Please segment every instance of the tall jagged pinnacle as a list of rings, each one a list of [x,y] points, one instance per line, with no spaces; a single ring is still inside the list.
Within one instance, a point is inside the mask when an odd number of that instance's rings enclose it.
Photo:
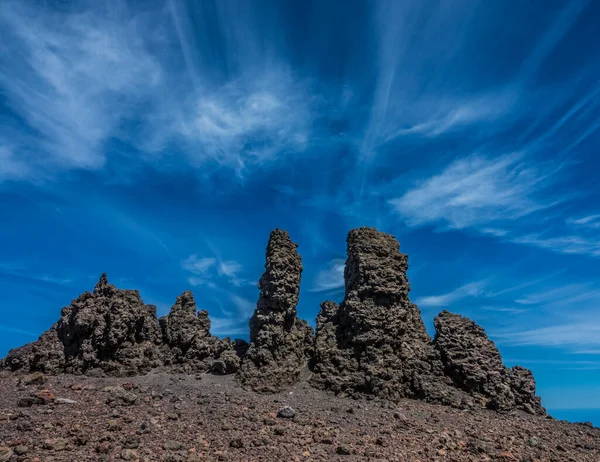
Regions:
[[[272,232],[267,246],[265,271],[259,282],[260,296],[254,313],[250,321],[250,345],[237,376],[242,384],[261,391],[277,390],[298,381],[301,370],[305,367],[312,342],[312,330],[305,321],[298,319],[296,307],[298,302],[302,269],[301,259],[297,251],[297,244],[293,243],[286,231],[277,229]]]

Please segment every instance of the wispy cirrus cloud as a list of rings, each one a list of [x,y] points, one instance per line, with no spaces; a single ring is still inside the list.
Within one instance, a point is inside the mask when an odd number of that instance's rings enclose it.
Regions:
[[[18,159],[12,147],[5,145],[0,145],[0,180],[3,178],[9,178],[18,180],[27,176],[29,172],[29,167],[22,160]]]
[[[206,89],[193,101],[187,113],[181,114],[174,122],[172,135],[179,135],[187,145],[194,148],[189,155],[192,162],[201,164],[207,160],[213,161],[220,165],[233,168],[241,174],[247,167],[271,161],[285,153],[301,152],[306,149],[310,133],[311,113],[311,97],[293,79],[286,71],[272,69],[266,73],[243,76],[216,90]]]
[[[547,303],[554,303],[559,302],[563,303],[568,303],[581,298],[583,295],[592,296],[599,291],[592,289],[592,284],[578,283],[574,283],[548,289],[527,294],[515,300],[517,304],[526,305],[537,305]]]
[[[560,235],[552,237],[545,237],[541,234],[524,234],[526,235],[513,237],[511,241],[516,243],[530,245],[562,254],[581,255],[595,257],[600,257],[600,243],[597,237],[590,237],[583,235]]]
[[[445,294],[421,297],[416,300],[417,305],[428,307],[436,307],[449,306],[454,303],[463,299],[481,296],[486,285],[484,281],[475,282],[466,284],[452,291]]]
[[[254,285],[254,282],[241,276],[243,272],[243,266],[238,261],[232,260],[222,260],[220,256],[200,257],[196,254],[193,254],[181,261],[181,268],[193,274],[188,278],[188,282],[194,286],[206,285],[214,288],[219,281],[228,283],[237,287]]]
[[[102,144],[118,130],[119,125],[127,116],[133,105],[146,96],[162,79],[162,69],[145,44],[141,22],[132,16],[129,21],[121,21],[117,11],[112,18],[106,10],[103,15],[84,13],[60,14],[45,8],[33,8],[14,1],[6,1],[0,7],[0,23],[11,45],[0,49],[0,83],[13,110],[26,120],[35,131],[28,136],[20,132],[14,147],[20,160],[28,165],[30,174],[41,170],[81,168],[96,169],[104,166],[105,156]],[[14,178],[20,170],[4,171],[4,177]]]
[[[453,161],[440,172],[418,183],[399,197],[388,200],[394,211],[410,226],[435,225],[452,229],[474,229],[489,233],[491,229],[509,224],[511,220],[519,219],[540,210],[550,207],[556,203],[540,194],[555,182],[550,168],[528,164],[522,154],[516,153],[492,158],[476,155]]]
[[[174,70],[180,51],[175,44],[194,43],[193,31],[186,30],[179,14],[166,16],[159,11],[135,12],[124,2],[117,1],[107,5],[82,2],[83,8],[35,8],[10,0],[0,5],[0,24],[10,45],[0,49],[0,86],[15,117],[7,118],[0,136],[12,139],[10,148],[0,148],[0,180],[52,178],[57,172],[76,169],[101,170],[110,162],[108,144],[117,139],[139,150],[126,155],[133,161],[171,169],[175,165],[206,169],[207,164],[232,170],[242,177],[250,170],[306,149],[311,135],[315,97],[307,84],[300,79],[280,60],[273,58],[263,66],[257,65],[266,50],[255,49],[250,63],[237,67],[236,72],[216,78],[213,71],[193,66],[191,82]],[[17,129],[17,118],[24,119],[31,130]],[[226,30],[234,19],[225,16],[219,26]],[[257,32],[250,32],[239,40],[255,40]],[[189,58],[189,49],[183,47],[184,60]],[[198,53],[213,53],[208,48]]]
[[[592,348],[600,346],[600,322],[591,320],[587,322],[578,322],[562,323],[554,325],[537,328],[520,330],[511,332],[497,332],[493,335],[501,342],[508,345],[557,347],[572,348]]]
[[[330,261],[327,269],[320,270],[314,280],[311,290],[313,292],[321,292],[338,290],[344,287],[344,277],[345,261],[342,259],[335,259]]]
[[[579,227],[591,229],[595,230],[596,229],[600,229],[600,214],[594,214],[576,218],[570,218],[566,220],[566,223],[574,227]]]

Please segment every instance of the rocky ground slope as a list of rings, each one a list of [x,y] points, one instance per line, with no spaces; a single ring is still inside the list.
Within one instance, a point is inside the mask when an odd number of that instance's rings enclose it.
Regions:
[[[330,460],[334,459],[419,461],[436,460],[600,461],[597,430],[585,425],[567,425],[547,418],[529,369],[505,367],[499,351],[482,328],[467,318],[444,311],[435,318],[435,337],[430,339],[417,306],[409,300],[408,259],[394,237],[371,228],[357,228],[348,233],[344,300],[322,302],[315,333],[297,314],[302,268],[297,246],[285,231],[274,229],[267,244],[265,271],[259,282],[260,296],[250,323],[250,343],[211,336],[208,312],[197,308],[192,292],[181,293],[167,316],[158,319],[155,306],[144,304],[138,291],[118,289],[103,274],[93,292],[85,292],[63,309],[59,320],[35,342],[13,350],[0,363],[5,375],[1,380],[0,408],[2,415],[0,460]],[[290,404],[294,411],[279,407]]]
[[[370,400],[335,397],[302,381],[284,391],[273,394],[258,393],[242,388],[232,375],[221,376],[212,374],[191,375],[152,373],[130,378],[101,378],[67,375],[45,377],[40,374],[21,376],[5,373],[0,380],[0,461],[184,461],[370,461],[411,462],[439,461],[566,462],[597,462],[600,458],[600,430],[585,424],[572,424],[517,411],[507,414],[482,409],[464,410],[404,398],[395,403],[377,398]]]

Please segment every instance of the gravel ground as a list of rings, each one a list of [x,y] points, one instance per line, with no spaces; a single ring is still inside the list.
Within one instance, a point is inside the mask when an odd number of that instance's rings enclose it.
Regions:
[[[523,414],[501,415],[491,411],[466,411],[409,400],[395,404],[378,400],[355,400],[333,396],[310,387],[304,382],[280,394],[264,395],[244,390],[229,376],[153,373],[148,375],[128,378],[95,378],[67,375],[54,377],[5,375],[0,378],[0,461],[279,461],[443,461],[513,461],[528,462],[555,461],[600,462],[600,431],[589,424],[575,424]]]

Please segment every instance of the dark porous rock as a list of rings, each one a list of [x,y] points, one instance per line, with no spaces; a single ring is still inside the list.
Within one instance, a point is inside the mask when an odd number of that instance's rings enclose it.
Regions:
[[[276,229],[271,232],[266,254],[266,269],[259,282],[260,294],[256,309],[250,321],[250,345],[238,372],[237,376],[242,384],[258,391],[276,391],[296,383],[311,354],[313,339],[312,329],[305,321],[298,318],[296,307],[298,302],[302,269],[301,259],[296,249],[298,244],[293,243],[286,231]]]
[[[433,320],[436,331],[434,346],[440,352],[445,374],[452,379],[455,386],[470,393],[488,408],[503,411],[519,409],[532,414],[544,415],[545,411],[541,404],[540,398],[535,395],[536,386],[532,373],[527,369],[517,366],[511,369],[503,365],[501,356],[494,342],[490,340],[483,329],[470,319],[444,310]]]
[[[137,290],[120,290],[109,284],[104,273],[92,293],[86,292],[73,301],[70,306],[62,309],[61,317],[57,323],[40,336],[39,340],[19,349],[11,351],[4,361],[5,366],[13,370],[38,371],[54,374],[63,372],[84,373],[93,369],[99,369],[113,375],[132,375],[145,372],[156,366],[161,364],[160,352],[161,334],[156,315],[156,307],[143,303]]]
[[[460,393],[450,387],[442,372],[442,366],[438,353],[432,346],[417,306],[411,303],[408,295],[410,288],[406,275],[408,264],[407,256],[399,252],[399,243],[393,236],[380,232],[373,228],[358,228],[350,231],[347,240],[348,255],[345,271],[345,300],[338,306],[332,302],[323,303],[318,316],[314,359],[312,365],[314,374],[310,381],[314,386],[351,395],[369,394],[391,399],[408,398],[418,398],[436,402],[459,403]]]
[[[178,366],[187,371],[212,371],[214,360],[222,355],[225,351],[233,349],[228,339],[223,341],[209,333],[211,324],[206,310],[197,311],[196,304],[193,295],[190,291],[185,291],[177,298],[168,315],[160,319],[160,323],[163,334],[165,363]],[[231,373],[232,366],[227,362],[222,373]],[[228,359],[226,354],[224,360]]]

